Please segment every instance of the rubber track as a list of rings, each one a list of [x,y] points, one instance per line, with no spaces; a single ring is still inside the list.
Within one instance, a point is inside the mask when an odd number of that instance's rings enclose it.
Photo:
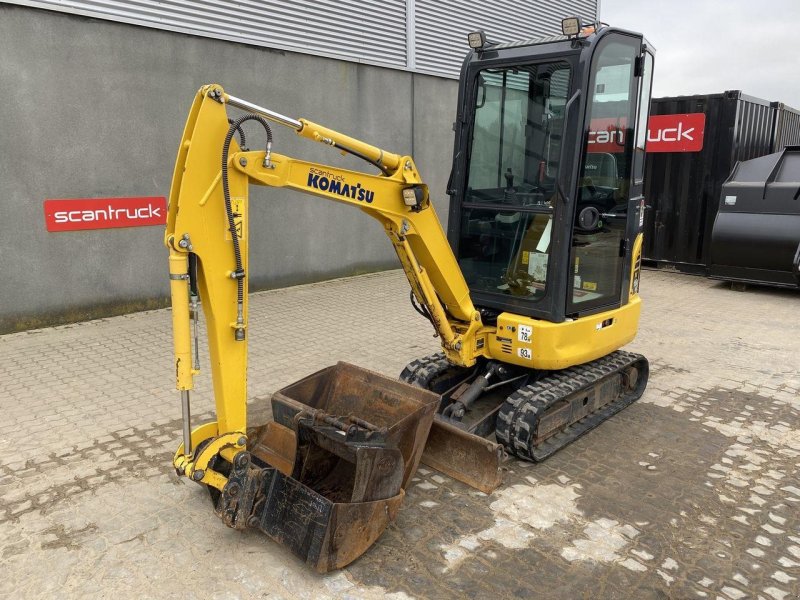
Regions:
[[[399,378],[403,381],[422,388],[429,389],[428,386],[435,377],[454,367],[445,357],[444,353],[440,352],[417,359],[408,364],[401,373]]]
[[[538,462],[543,460],[600,424],[638,399],[646,386],[649,368],[645,357],[624,351],[617,351],[595,361],[548,374],[534,383],[523,387],[511,394],[499,411],[496,426],[496,435],[498,442],[502,443],[511,454],[523,459]],[[560,400],[584,389],[590,388],[606,377],[615,374],[637,363],[639,371],[638,380],[634,389],[582,419],[566,427],[537,446],[532,446],[533,436],[539,416]]]

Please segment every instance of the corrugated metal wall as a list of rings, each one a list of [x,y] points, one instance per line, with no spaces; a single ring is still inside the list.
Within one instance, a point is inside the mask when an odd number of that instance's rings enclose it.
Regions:
[[[731,170],[736,161],[743,161],[762,156],[771,152],[773,147],[773,139],[776,113],[773,105],[767,101],[738,92],[726,92],[725,97],[730,101],[738,97],[735,119],[733,125],[731,145],[732,158]]]
[[[173,0],[9,0],[10,3],[250,44],[456,78],[467,50],[466,33],[481,28],[495,41],[507,41],[560,33],[560,18],[577,14],[587,20],[594,20],[598,11],[598,0],[553,0],[546,3],[514,0],[354,0],[277,1],[273,0],[196,0],[189,2]]]
[[[317,0],[310,2],[203,0],[163,0],[156,2],[149,0],[11,0],[11,3],[163,29],[262,46],[398,67],[404,67],[406,62],[406,0]]]
[[[561,33],[561,18],[577,15],[588,21],[595,19],[598,11],[597,0],[552,0],[545,3],[539,2],[512,0],[483,0],[477,3],[461,0],[415,0],[416,41],[415,62],[416,70],[429,73],[457,77],[465,55],[467,34],[478,29],[484,30],[490,41],[501,42],[542,37]]]
[[[781,148],[792,145],[800,145],[800,111],[787,106],[782,103],[774,103],[777,111],[775,133],[774,151],[779,151]]]

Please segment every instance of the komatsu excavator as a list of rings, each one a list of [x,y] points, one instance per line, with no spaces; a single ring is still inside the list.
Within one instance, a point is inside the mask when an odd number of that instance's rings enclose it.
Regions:
[[[482,31],[469,35],[470,51],[461,68],[452,170],[446,193],[450,196],[449,227],[446,236],[412,157],[388,152],[310,121],[288,117],[233,96],[218,85],[205,85],[195,96],[180,145],[172,183],[165,241],[169,254],[176,377],[182,400],[183,440],[173,459],[177,473],[209,488],[217,515],[231,528],[258,528],[321,572],[346,565],[366,551],[396,515],[405,490],[420,461],[488,493],[500,484],[501,462],[507,453],[524,460],[541,461],[642,396],[649,367],[645,357],[618,350],[635,337],[640,313],[639,282],[642,245],[644,158],[654,52],[642,35],[598,24],[584,28],[577,17],[563,20],[563,36],[512,43],[488,43]],[[246,383],[248,324],[248,189],[251,184],[291,189],[356,207],[382,224],[410,284],[413,307],[433,325],[442,352],[410,362],[397,381],[341,362],[277,392],[272,399],[273,420],[257,426],[246,421]],[[304,161],[274,152],[271,122],[286,126],[301,136],[368,162],[375,174]],[[206,321],[217,420],[191,429],[189,393],[199,369],[197,331],[200,304]],[[246,150],[243,123],[255,121],[265,133],[264,150]]]

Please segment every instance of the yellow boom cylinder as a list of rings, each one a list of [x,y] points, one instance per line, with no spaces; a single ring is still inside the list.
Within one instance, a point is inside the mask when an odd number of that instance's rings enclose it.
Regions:
[[[391,172],[395,171],[399,168],[401,160],[400,155],[384,151],[382,149],[338,132],[305,119],[299,119],[303,126],[298,130],[297,134],[308,139],[355,152],[378,164],[383,166]]]
[[[173,328],[174,351],[177,389],[183,391],[193,389],[192,378],[191,342],[190,325],[188,261],[188,255],[170,248],[169,267]]]

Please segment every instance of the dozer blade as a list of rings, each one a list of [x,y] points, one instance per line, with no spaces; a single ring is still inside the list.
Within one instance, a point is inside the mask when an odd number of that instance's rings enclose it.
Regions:
[[[468,485],[488,494],[500,485],[502,481],[501,464],[505,454],[501,445],[467,431],[437,416],[433,423],[422,458],[424,464]]]
[[[501,465],[506,457],[504,447],[488,437],[494,432],[496,416],[505,398],[504,390],[485,395],[472,402],[466,416],[462,415],[460,419],[454,419],[445,414],[451,403],[460,399],[475,380],[477,369],[465,369],[451,364],[441,352],[412,361],[400,375],[400,379],[413,385],[439,394],[440,402],[422,458],[424,464],[485,493],[489,494],[501,484],[503,471]]]

